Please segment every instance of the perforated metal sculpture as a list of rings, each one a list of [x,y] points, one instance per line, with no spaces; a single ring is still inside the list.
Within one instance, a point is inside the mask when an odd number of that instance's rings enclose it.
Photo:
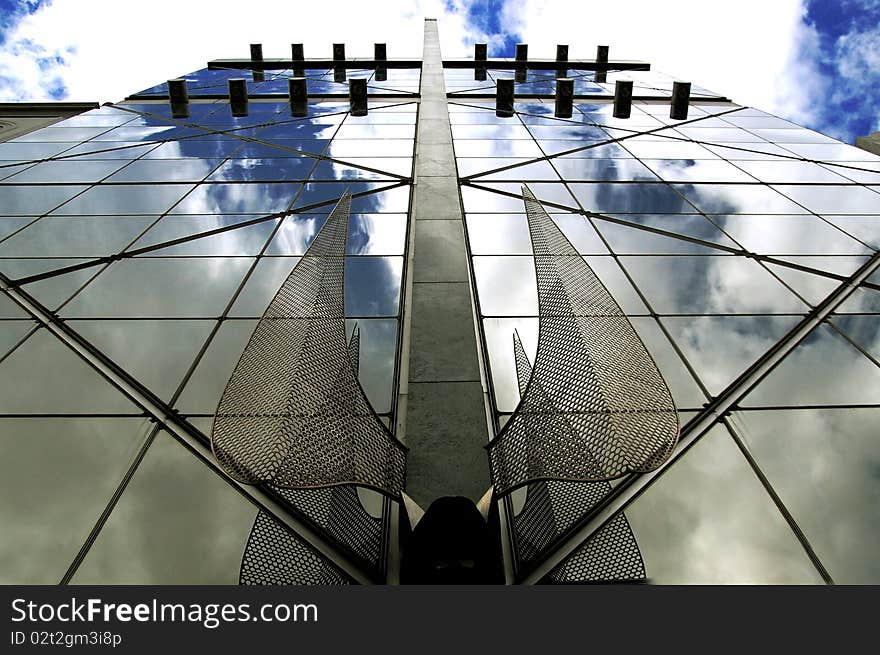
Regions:
[[[626,316],[584,259],[575,250],[528,188],[523,187],[524,202],[533,249],[538,290],[539,320],[538,348],[531,374],[522,391],[520,402],[508,423],[488,446],[491,472],[497,495],[503,495],[536,480],[600,481],[613,479],[629,473],[651,471],[668,458],[678,438],[679,428],[676,410],[666,383]],[[526,353],[517,354],[518,366]]]
[[[394,437],[374,413],[360,385],[351,354],[356,355],[360,338],[355,334],[350,344],[346,339],[344,300],[345,257],[351,199],[347,193],[342,197],[307,250],[278,291],[258,323],[225,388],[216,413],[211,439],[214,454],[227,472],[240,482],[295,489],[348,485],[362,485],[393,497],[398,497],[405,484],[405,447]]]

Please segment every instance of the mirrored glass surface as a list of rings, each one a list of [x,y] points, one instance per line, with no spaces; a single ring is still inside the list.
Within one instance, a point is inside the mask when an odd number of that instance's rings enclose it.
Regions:
[[[69,567],[145,439],[150,426],[144,418],[86,418],[66,417],[62,418],[0,418],[0,514],[4,528],[0,533],[0,578],[3,584],[58,584]]]
[[[811,211],[821,214],[875,214],[880,213],[880,194],[873,191],[868,188],[854,185],[840,186],[811,185],[807,186],[784,185],[774,185],[773,188],[791,198]]]
[[[229,485],[164,432],[160,431],[72,581],[77,584],[237,584],[242,554],[257,512],[256,508]]]
[[[642,183],[638,184],[597,184],[576,183],[568,185],[585,210],[600,213],[696,213],[697,210],[670,186],[663,184]]]
[[[0,256],[37,256],[98,257],[120,252],[157,219],[152,216],[48,216],[40,219],[6,240],[0,243]]]
[[[252,259],[240,257],[196,258],[157,258],[123,259],[111,265],[88,285],[64,308],[63,315],[69,317],[218,317],[252,263]]]
[[[798,313],[808,308],[754,260],[733,256],[685,256],[675,257],[657,256],[653,257],[623,257],[619,260],[656,311],[662,314],[753,313]]]
[[[238,184],[212,183],[199,185],[170,211],[175,214],[242,214],[246,213],[267,214],[286,210],[303,185],[280,183],[251,183]]]
[[[880,538],[880,506],[876,501],[879,486],[876,465],[880,451],[876,437],[880,416],[877,408],[859,409],[813,409],[734,412],[734,423],[751,453],[837,584],[873,584],[880,580],[880,569],[873,546]]]
[[[829,223],[811,215],[799,215],[795,216],[773,215],[766,216],[754,215],[714,215],[710,218],[733,238],[749,251],[764,254],[849,254],[870,252],[866,247]]]
[[[755,214],[790,214],[809,213],[805,208],[769,187],[758,185],[728,184],[691,184],[673,186],[696,206],[702,212],[712,214],[738,213]]]
[[[0,212],[6,215],[41,215],[49,212],[88,188],[84,186],[72,185],[51,185],[29,186],[0,185]]]
[[[226,255],[258,255],[280,219],[263,220],[252,224],[239,227],[232,227],[259,218],[253,215],[237,216],[230,215],[208,216],[169,215],[163,217],[131,247],[133,249],[162,244],[184,237],[195,236],[212,230],[232,228],[213,235],[196,238],[177,245],[171,245],[151,251],[141,256],[152,257],[156,256],[197,255],[213,256]]]
[[[163,185],[107,185],[93,186],[55,211],[55,215],[86,215],[115,214],[119,215],[142,214],[159,214],[168,210],[193,188],[190,184],[165,184]],[[40,187],[41,191],[52,187]]]
[[[797,316],[698,316],[694,317],[661,317],[661,321],[702,382],[711,394],[718,395],[745,370],[789,332],[801,318]]]
[[[747,407],[776,406],[880,404],[880,368],[835,331],[826,325],[820,325],[809,334],[740,404]],[[791,389],[798,389],[796,394],[791,393]]]
[[[717,425],[707,434],[625,511],[639,546],[649,581],[662,584],[821,584],[822,580],[793,534],[724,428]]]
[[[697,214],[670,214],[666,215],[640,214],[615,214],[611,216],[632,225],[619,224],[599,217],[593,219],[596,227],[609,244],[613,251],[619,254],[722,254],[709,245],[700,244],[675,236],[679,235],[729,247],[736,247],[735,243],[705,217]],[[671,234],[665,235],[642,229],[638,226],[658,229]]]
[[[196,357],[214,325],[213,321],[149,320],[77,320],[68,322],[70,326],[135,378],[165,401],[170,400],[184,376]]]
[[[133,411],[133,406],[126,397],[52,334],[45,330],[40,330],[25,341],[0,363],[0,385],[5,391],[0,397],[0,414],[77,414],[100,413],[129,413]]]

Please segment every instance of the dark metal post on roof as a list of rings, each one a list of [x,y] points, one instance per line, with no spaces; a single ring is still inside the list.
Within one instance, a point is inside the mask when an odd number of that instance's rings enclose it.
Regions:
[[[568,62],[568,45],[557,45],[556,54],[556,62]],[[562,67],[556,69],[555,77],[558,79],[567,77],[568,73],[567,68],[560,68]]]
[[[678,120],[685,120],[688,116],[691,83],[687,82],[683,82],[675,81],[673,85],[670,114],[670,118]]]
[[[518,63],[515,73],[515,82],[525,82],[527,78],[528,44],[516,44],[516,60]]]
[[[189,102],[186,79],[182,78],[178,78],[167,81],[169,100],[172,112],[172,117],[177,118],[185,118],[189,116]]]
[[[368,114],[367,93],[367,82],[366,78],[354,78],[349,82],[350,94],[350,114],[353,116],[365,116]]]
[[[294,62],[293,71],[293,75],[296,76],[301,77],[305,75],[305,71],[304,66],[296,64],[304,61],[304,48],[302,43],[291,44],[291,49],[292,61]]]
[[[263,57],[262,44],[250,44],[250,58],[252,62],[263,61]],[[255,67],[252,71],[254,81],[261,82],[265,80],[265,73],[261,70],[256,70]]]
[[[384,43],[374,43],[374,60],[378,62],[381,61],[387,61],[387,45]],[[383,66],[376,66],[374,79],[381,82],[387,80],[387,68]]]
[[[248,100],[247,83],[244,78],[234,78],[228,80],[229,100],[230,109],[233,116],[240,117],[248,115]]]
[[[510,78],[501,78],[497,80],[496,101],[496,116],[501,117],[512,117],[514,114],[514,80]]]
[[[340,65],[346,60],[345,51],[345,43],[335,43],[333,46],[333,61],[341,63],[334,66],[334,81],[338,83],[342,83],[346,81],[346,73],[344,65]]]
[[[573,86],[574,80],[571,78],[564,78],[556,80],[555,103],[555,111],[554,115],[559,118],[571,118],[573,109]]]
[[[487,61],[487,44],[483,43],[475,43],[475,60],[480,61]]]
[[[613,113],[614,118],[629,118],[631,113],[633,81],[629,80],[616,80]]]
[[[308,100],[307,81],[305,77],[293,77],[288,80],[289,92],[289,99],[292,116],[308,116]]]
[[[599,45],[597,49],[596,59],[597,69],[595,73],[595,81],[603,83],[607,81],[607,67],[609,55],[609,46]]]

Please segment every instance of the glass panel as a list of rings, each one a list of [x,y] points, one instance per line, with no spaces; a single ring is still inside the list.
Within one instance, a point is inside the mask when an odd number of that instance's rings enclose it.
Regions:
[[[787,333],[800,319],[792,316],[698,316],[689,318],[664,317],[660,319],[711,394],[717,395]]]
[[[806,311],[806,306],[755,261],[735,256],[690,256],[672,257],[659,256],[655,257],[621,257],[621,263],[630,273],[655,310],[662,314],[754,313],[786,313]]]
[[[226,384],[230,377],[238,360],[257,324],[257,319],[252,320],[227,320],[222,323],[205,353],[201,358],[195,371],[188,381],[176,405],[178,409],[187,414],[208,414],[212,416],[215,412]]]
[[[178,245],[169,246],[150,252],[147,256],[200,255],[208,256],[229,255],[257,255],[268,240],[279,219],[261,221],[251,225],[228,230],[214,235],[195,239]],[[244,216],[230,216],[226,215],[214,216],[176,216],[170,215],[163,218],[131,247],[135,249],[238,224],[258,217],[252,215]]]
[[[867,248],[838,229],[819,218],[810,215],[788,216],[733,215],[719,216],[715,215],[710,218],[747,249],[760,254],[847,254],[868,252]]]
[[[110,185],[94,186],[56,211],[56,215],[70,215],[117,214],[121,215],[138,214],[158,214],[166,211],[192,189],[192,185],[170,184],[168,185]],[[51,187],[41,187],[42,190]]]
[[[199,185],[172,209],[173,214],[242,214],[246,213],[267,214],[286,210],[301,187],[299,184],[265,184],[261,183],[247,184],[233,184],[216,183]]]
[[[97,257],[116,253],[121,251],[156,219],[152,216],[136,217],[124,216],[55,217],[51,216],[40,219],[0,245],[0,256],[42,256]]]
[[[0,580],[4,584],[57,584],[69,567],[138,451],[151,427],[146,420],[138,418],[0,418],[0,520],[5,528],[0,533]]]
[[[173,316],[184,317],[218,317],[253,261],[248,258],[183,258],[179,259],[149,258],[137,258],[116,262],[94,280],[65,307],[63,314],[67,317],[157,317]]]
[[[880,361],[880,315],[869,315],[859,316],[855,315],[845,316],[834,315],[831,321],[835,326],[839,328],[855,343],[878,361]]]
[[[22,214],[27,215],[40,215],[46,213],[88,188],[84,186],[67,185],[63,186],[42,185],[38,188],[31,186],[0,186],[0,212],[6,215]]]
[[[809,334],[749,395],[743,402],[743,406],[793,406],[816,405],[880,404],[880,368],[867,358],[835,331],[825,325],[820,325]],[[797,393],[793,394],[791,389],[796,389]]]
[[[812,185],[806,186],[778,185],[773,187],[802,205],[811,211],[818,213],[841,214],[875,214],[880,213],[880,194],[867,188],[853,185],[845,186],[834,186]]]
[[[876,499],[879,491],[877,465],[880,448],[877,438],[877,426],[880,422],[880,408],[864,409],[815,409],[735,412],[733,416],[735,424],[753,456],[795,519],[835,582],[845,584],[876,584],[880,579],[880,564],[877,559],[875,546],[880,540],[880,516]]]
[[[42,162],[19,173],[12,179],[7,180],[8,183],[55,182],[63,181],[67,182],[94,183],[103,179],[125,165],[125,161],[80,161],[75,159]]]
[[[44,330],[40,330],[29,338],[0,363],[0,386],[4,391],[0,396],[0,413],[15,414],[46,414],[123,413],[132,411],[133,406],[125,397],[52,334]]]
[[[163,431],[156,438],[72,581],[76,584],[237,584],[241,559],[257,510],[236,491]]]
[[[768,187],[756,185],[691,184],[693,185],[675,185],[675,188],[691,201],[703,212],[713,214],[743,213],[750,214],[790,214],[809,213],[805,209]]]
[[[214,325],[214,321],[140,320],[112,320],[84,321],[74,320],[68,324],[118,364],[127,372],[164,400],[169,401],[201,348]]]
[[[585,210],[602,213],[696,213],[696,209],[670,187],[664,184],[641,183],[637,184],[589,184],[578,183],[568,185]]]
[[[36,322],[28,320],[5,320],[0,322],[0,357],[4,356],[26,336],[39,326]],[[6,299],[6,295],[0,296],[0,302]],[[2,316],[3,311],[0,311],[0,316]]]
[[[793,534],[724,428],[717,425],[693,447],[625,511],[641,550],[649,581],[662,584],[821,584],[822,580]]]

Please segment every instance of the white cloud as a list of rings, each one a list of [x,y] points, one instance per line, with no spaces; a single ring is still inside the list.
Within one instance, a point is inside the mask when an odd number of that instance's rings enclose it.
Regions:
[[[611,58],[649,61],[654,69],[676,76],[730,97],[733,101],[771,111],[783,111],[791,100],[798,80],[789,80],[786,72],[795,55],[796,41],[804,11],[801,0],[744,0],[734,3],[706,2],[702,0],[672,0],[668,2],[648,2],[633,0],[618,0],[612,3],[574,3],[539,0],[509,0],[502,18],[510,30],[519,30],[530,47],[530,56],[554,57],[556,43],[569,43],[571,58],[593,58],[597,44],[610,45]]]
[[[247,57],[249,42],[263,42],[266,57],[288,56],[290,41],[303,41],[307,56],[329,54],[332,42],[344,41],[351,56],[369,56],[375,41],[387,41],[390,57],[421,56],[423,17],[438,18],[443,52],[446,57],[471,56],[476,41],[496,42],[501,36],[488,34],[468,21],[467,12],[474,4],[466,0],[398,0],[376,4],[350,0],[282,5],[266,0],[252,0],[245,5],[227,0],[185,2],[156,0],[147,6],[121,0],[56,0],[11,28],[0,51],[0,99],[46,101],[64,84],[68,101],[117,101],[134,92],[200,68],[213,58]],[[571,58],[593,57],[597,43],[610,45],[613,58],[648,60],[654,68],[719,92],[742,104],[755,106],[806,124],[823,126],[822,97],[834,101],[831,83],[817,67],[823,57],[833,57],[839,76],[856,75],[846,86],[870,85],[880,72],[880,31],[849,34],[838,40],[833,53],[823,52],[815,29],[804,23],[804,0],[743,0],[737,3],[711,3],[700,0],[674,0],[664,3],[646,0],[619,0],[613,3],[579,3],[542,0],[505,0],[499,22],[507,33],[520,34],[534,56],[553,57],[556,43],[569,43]]]
[[[114,101],[163,81],[204,67],[208,59],[249,57],[248,44],[261,41],[266,57],[289,57],[291,42],[304,42],[306,56],[329,55],[332,42],[346,42],[348,56],[371,56],[374,42],[387,42],[389,57],[421,56],[424,16],[440,19],[441,42],[445,56],[462,56],[466,50],[464,43],[475,38],[465,27],[463,15],[449,12],[441,0],[404,0],[379,4],[345,0],[331,2],[284,4],[263,0],[252,0],[246,3],[218,0],[210,2],[158,0],[145,5],[117,0],[58,0],[22,20],[6,37],[7,41],[0,53],[0,97],[9,100],[47,100],[55,79],[61,77],[68,90],[65,101]],[[42,70],[38,60],[62,55],[64,63],[44,63]]]

